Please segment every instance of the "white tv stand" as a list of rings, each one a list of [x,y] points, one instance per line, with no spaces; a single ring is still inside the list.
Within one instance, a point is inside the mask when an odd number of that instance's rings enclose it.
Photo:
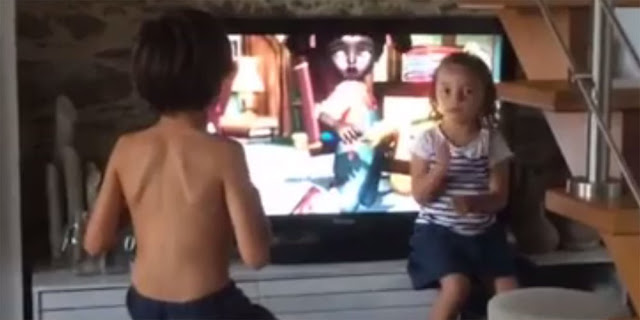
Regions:
[[[269,266],[259,271],[252,271],[238,264],[231,266],[231,276],[252,300],[269,308],[281,319],[302,320],[347,319],[351,320],[426,319],[429,309],[436,295],[436,290],[413,291],[405,270],[406,260],[351,263],[280,265]],[[76,276],[69,269],[56,270],[43,270],[33,273],[33,320],[97,320],[128,319],[125,303],[125,294],[129,284],[129,274],[85,276]],[[537,266],[581,265],[611,263],[610,258],[605,248],[597,248],[589,251],[577,252],[560,251],[526,257]]]
[[[380,262],[292,265],[273,265],[256,272],[239,265],[232,266],[232,277],[252,300],[270,309],[280,319],[312,320],[331,319],[369,320],[404,319],[426,319],[429,307],[436,294],[435,290],[413,291],[405,269],[406,261],[382,261]],[[129,284],[129,274],[113,275],[76,276],[69,270],[44,270],[33,274],[33,320],[85,320],[129,319],[125,304],[125,294]]]

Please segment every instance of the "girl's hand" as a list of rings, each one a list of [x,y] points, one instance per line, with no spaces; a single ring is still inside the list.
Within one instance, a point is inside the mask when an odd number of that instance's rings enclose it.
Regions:
[[[458,214],[464,215],[468,214],[472,211],[471,208],[471,204],[472,200],[470,196],[454,196],[452,200],[452,203],[455,210]]]
[[[457,213],[464,215],[472,213],[477,214],[490,214],[494,213],[497,209],[492,209],[495,205],[496,201],[495,196],[491,195],[470,195],[466,196],[454,196],[452,201],[453,206]]]

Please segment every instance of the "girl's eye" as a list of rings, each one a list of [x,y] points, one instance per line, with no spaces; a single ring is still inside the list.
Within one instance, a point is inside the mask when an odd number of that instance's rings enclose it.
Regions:
[[[444,88],[443,90],[445,94],[449,95],[451,93],[451,89],[449,88]]]
[[[465,95],[470,95],[472,92],[473,91],[469,88],[465,88],[463,92],[464,92]]]

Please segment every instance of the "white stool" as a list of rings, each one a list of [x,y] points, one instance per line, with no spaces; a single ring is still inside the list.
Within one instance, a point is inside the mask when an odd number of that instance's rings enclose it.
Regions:
[[[594,293],[560,288],[525,288],[494,296],[488,303],[488,320],[602,320],[620,318],[628,316],[629,312],[622,304]]]

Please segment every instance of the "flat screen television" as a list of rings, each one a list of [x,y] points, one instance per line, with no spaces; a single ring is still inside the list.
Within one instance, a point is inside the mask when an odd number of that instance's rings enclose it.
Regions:
[[[453,52],[464,51],[478,55],[490,66],[496,82],[506,77],[510,62],[505,53],[507,48],[500,24],[494,18],[439,16],[415,19],[225,19],[233,54],[237,64],[237,72],[230,95],[221,97],[209,110],[209,132],[234,138],[243,144],[251,178],[260,193],[263,206],[272,223],[275,240],[272,250],[273,263],[329,262],[398,259],[406,257],[414,219],[420,207],[411,197],[408,170],[411,144],[417,135],[431,124],[429,97],[433,72],[442,58]]]

